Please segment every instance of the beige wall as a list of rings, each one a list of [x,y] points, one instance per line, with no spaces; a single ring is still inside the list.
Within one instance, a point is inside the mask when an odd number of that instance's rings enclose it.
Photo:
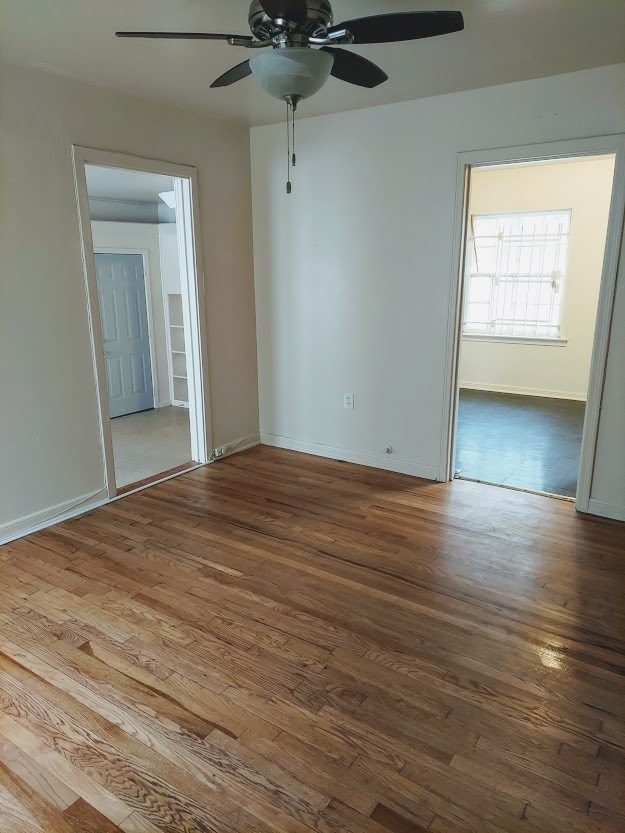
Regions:
[[[196,166],[199,173],[204,268],[206,281],[210,395],[215,446],[258,432],[258,414],[250,198],[249,133],[247,127],[221,124],[194,113],[115,94],[40,72],[3,66],[0,73],[0,490],[0,538],[47,519],[102,491],[104,475],[71,159],[71,143]]]
[[[461,386],[483,389],[578,399],[586,398],[614,172],[614,158],[473,171],[471,183],[471,213],[475,215],[527,211],[572,209],[572,217],[568,268],[563,293],[562,335],[567,339],[566,345],[544,345],[468,339],[463,340],[460,371]]]

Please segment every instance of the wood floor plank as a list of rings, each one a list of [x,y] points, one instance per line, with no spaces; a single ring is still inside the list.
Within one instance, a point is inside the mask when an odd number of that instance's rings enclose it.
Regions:
[[[0,706],[7,714],[12,715],[19,724],[30,729],[65,758],[122,801],[132,810],[139,811],[158,827],[175,826],[183,833],[202,833],[222,829],[234,832],[226,817],[215,816],[208,807],[198,803],[159,775],[154,774],[144,762],[98,735],[51,702],[51,693],[46,697],[40,693],[47,687],[37,684],[30,674],[27,685],[20,681],[21,673],[10,674],[0,670]],[[87,723],[86,712],[79,709],[83,716],[82,721]],[[104,723],[98,722],[99,730],[104,729]],[[147,747],[144,758],[149,759]]]
[[[330,757],[283,731],[272,742],[257,736],[251,731],[246,731],[239,739],[239,743],[263,755],[268,759],[277,763],[290,773],[320,792],[333,796],[362,815],[369,816],[376,806],[376,800],[372,793],[374,785],[372,781],[354,776],[350,768],[339,765]]]
[[[8,740],[3,740],[0,733],[0,761],[6,769],[11,771],[27,784],[46,802],[59,810],[64,811],[78,800],[78,795],[58,778],[54,773],[47,770]]]
[[[0,830],[4,833],[375,833],[621,833],[625,828],[625,525],[578,517],[570,503],[464,482],[440,484],[324,459],[261,447],[187,474],[0,548]]]
[[[14,830],[23,833],[45,833],[45,829],[39,822],[35,816],[31,814],[18,799],[0,782],[0,817],[8,830]]]
[[[382,804],[378,804],[371,815],[372,819],[384,827],[396,833],[425,833],[426,828],[416,824],[406,818],[400,814]]]
[[[159,833],[159,828],[150,822],[138,813],[133,813],[121,823],[120,828],[124,833]]]
[[[129,816],[132,810],[119,799],[86,774],[81,769],[39,738],[28,729],[5,714],[0,717],[0,731],[4,737],[8,738],[45,771],[62,781],[66,788],[71,789],[111,821],[119,823]]]
[[[63,816],[64,820],[70,824],[77,833],[121,833],[120,827],[115,825],[103,816],[94,808],[82,799],[78,799],[64,811]]]

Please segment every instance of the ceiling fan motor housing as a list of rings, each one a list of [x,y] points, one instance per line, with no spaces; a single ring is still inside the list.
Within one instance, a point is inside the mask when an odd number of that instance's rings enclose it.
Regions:
[[[309,37],[325,37],[328,28],[333,25],[333,12],[331,4],[325,0],[308,0],[308,18],[303,30]],[[282,31],[267,15],[263,9],[259,0],[253,0],[250,7],[249,20],[250,29],[256,38],[260,40],[269,40]]]

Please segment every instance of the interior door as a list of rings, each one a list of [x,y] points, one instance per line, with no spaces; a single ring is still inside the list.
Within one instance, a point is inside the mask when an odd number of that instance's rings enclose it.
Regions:
[[[113,418],[154,408],[154,398],[143,259],[141,255],[127,254],[96,254],[95,258],[100,306],[110,409],[110,414]]]

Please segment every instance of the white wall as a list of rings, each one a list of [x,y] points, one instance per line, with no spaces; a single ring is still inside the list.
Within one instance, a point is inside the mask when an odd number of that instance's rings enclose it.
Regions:
[[[451,285],[457,155],[461,151],[625,132],[625,64],[578,73],[300,121],[298,127],[298,164],[293,174],[294,194],[285,194],[285,140],[282,125],[252,129],[252,157],[256,293],[262,435],[266,441],[436,477],[439,473],[448,311]],[[625,292],[621,286],[619,316],[614,327],[602,427],[609,439],[601,439],[593,494],[606,496],[625,513],[623,357],[625,340]],[[355,392],[356,410],[343,410],[343,392]],[[394,455],[384,455],[386,444],[394,447]]]
[[[539,345],[467,338],[463,339],[459,381],[463,387],[586,400],[614,172],[614,158],[601,158],[512,168],[476,170],[472,174],[470,212],[475,215],[527,211],[572,209],[568,267],[563,290],[562,334],[566,339],[566,344]]]
[[[181,287],[177,233],[177,228],[175,223],[169,223],[165,224],[159,224],[158,229],[162,278],[163,288],[164,292],[173,294],[181,292]]]
[[[37,71],[3,66],[0,73],[0,183],[0,536],[5,538],[70,508],[81,498],[103,492],[104,475],[71,159],[71,143],[197,166],[199,170],[203,260],[207,289],[207,324],[211,403],[214,445],[221,445],[258,431],[257,379],[251,237],[249,134],[246,127],[219,123],[198,114],[124,96]]]
[[[148,269],[146,285],[149,293],[151,312],[151,342],[156,366],[153,370],[153,377],[156,381],[156,392],[155,407],[163,407],[171,404],[170,385],[167,350],[166,328],[163,295],[163,283],[161,271],[161,261],[159,225],[153,224],[98,221],[91,221],[94,249],[143,249],[147,251]]]
[[[89,213],[92,221],[141,223],[158,224],[160,217],[160,206],[155,203],[140,202],[115,199],[89,197]]]

